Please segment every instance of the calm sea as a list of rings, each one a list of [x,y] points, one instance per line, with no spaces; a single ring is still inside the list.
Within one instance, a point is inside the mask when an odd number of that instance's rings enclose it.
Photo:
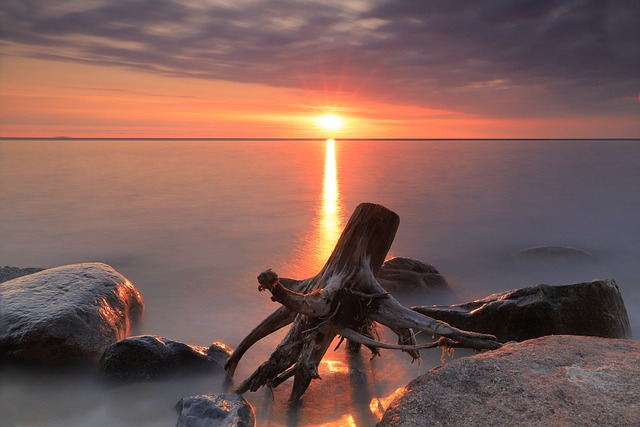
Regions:
[[[0,265],[49,267],[88,261],[108,262],[133,282],[146,300],[145,320],[139,331],[197,345],[220,340],[233,347],[261,320],[277,306],[257,290],[256,274],[270,267],[285,277],[304,278],[316,274],[356,205],[366,201],[385,205],[400,215],[401,224],[390,255],[413,257],[435,265],[448,279],[456,295],[415,302],[424,304],[464,302],[496,292],[534,284],[563,284],[611,277],[619,283],[636,338],[640,327],[640,141],[582,140],[493,141],[489,140],[436,141],[281,141],[1,140],[0,145]],[[106,389],[91,378],[4,370],[0,370],[0,426],[174,426],[178,417],[172,407],[182,396],[223,391],[222,380],[189,379]],[[388,351],[371,363],[367,354],[349,358],[342,349],[329,353],[320,373],[324,380],[314,381],[299,408],[291,409],[286,404],[291,385],[284,383],[276,391],[247,394],[259,414],[259,425],[340,426],[369,426],[375,424],[379,404],[414,377],[440,363],[440,350],[423,351],[422,366],[411,365],[409,356]],[[543,263],[514,262],[508,255],[519,249],[541,245],[561,245],[579,248],[593,254],[590,261],[547,260]],[[282,336],[282,332],[259,343],[244,358],[235,377],[241,381],[266,359]]]

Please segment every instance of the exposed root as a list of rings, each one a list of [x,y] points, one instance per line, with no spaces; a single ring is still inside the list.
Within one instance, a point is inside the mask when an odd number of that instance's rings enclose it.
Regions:
[[[380,286],[376,277],[393,240],[399,221],[396,214],[380,205],[366,203],[358,206],[344,230],[333,252],[322,270],[314,277],[301,281],[280,278],[270,269],[258,275],[259,291],[270,291],[272,300],[283,305],[263,321],[241,342],[225,367],[229,376],[232,376],[241,357],[254,343],[280,328],[293,322],[290,330],[268,359],[248,378],[236,388],[237,394],[256,390],[264,385],[273,388],[290,378],[295,377],[290,400],[295,402],[302,396],[313,379],[319,379],[318,366],[336,335],[341,337],[335,349],[347,338],[349,351],[358,351],[361,345],[368,347],[375,358],[381,348],[408,352],[415,361],[420,359],[419,350],[442,347],[445,354],[457,346],[478,349],[495,349],[501,346],[493,336],[460,330],[405,307]],[[377,340],[376,322],[392,329],[398,336],[398,344],[388,344]],[[436,342],[417,345],[414,332],[424,331],[440,337]]]

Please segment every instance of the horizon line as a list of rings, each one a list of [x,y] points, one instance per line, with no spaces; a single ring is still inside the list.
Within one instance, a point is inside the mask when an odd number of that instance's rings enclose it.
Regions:
[[[409,138],[377,137],[372,138],[362,137],[348,137],[350,138],[326,137],[243,137],[68,137],[64,136],[50,137],[10,137],[0,136],[0,140],[30,140],[53,141],[76,140],[88,140],[92,141],[105,140],[115,140],[151,141],[155,140],[166,141],[281,141],[325,141],[329,139],[348,141],[451,141],[476,140],[480,141],[511,140],[523,141],[548,140],[587,140],[591,141],[596,140],[640,140],[640,137],[590,137],[586,138],[576,137],[472,137],[445,137],[441,138],[433,137],[413,137]]]

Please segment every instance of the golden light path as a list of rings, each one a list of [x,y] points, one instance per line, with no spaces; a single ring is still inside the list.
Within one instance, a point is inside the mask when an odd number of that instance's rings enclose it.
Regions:
[[[329,257],[339,237],[342,230],[342,210],[339,190],[335,149],[335,139],[326,139],[326,149],[323,184],[322,197],[318,221],[319,229],[317,257],[318,265],[321,267]]]
[[[286,268],[293,277],[309,277],[319,272],[329,258],[342,231],[343,223],[343,209],[340,194],[336,156],[336,143],[334,139],[326,139],[324,143],[324,165],[320,191],[316,195],[316,201],[314,207],[314,216],[311,230],[303,238],[304,245],[300,246],[296,256]]]
[[[314,230],[303,255],[303,263],[309,271],[319,271],[331,254],[344,227],[343,208],[338,177],[338,166],[336,152],[336,141],[332,138],[325,140],[325,157],[322,186],[322,191],[317,203],[317,211]],[[320,424],[309,423],[309,427],[362,427],[360,423],[372,421],[371,416],[375,420],[380,420],[384,411],[393,399],[402,393],[403,389],[399,389],[387,396],[381,397],[368,395],[368,407],[364,410],[370,413],[368,417],[364,415],[357,409],[353,408],[353,413],[346,413],[339,418],[330,421],[326,420]],[[321,375],[330,374],[349,377],[351,373],[350,363],[344,360],[340,360],[340,356],[331,357],[328,353],[326,358],[321,361],[320,367]],[[369,388],[374,389],[373,385],[374,379],[368,378]],[[353,399],[354,391],[343,398]]]

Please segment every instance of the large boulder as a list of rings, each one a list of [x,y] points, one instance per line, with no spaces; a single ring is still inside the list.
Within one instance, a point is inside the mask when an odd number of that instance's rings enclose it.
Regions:
[[[549,336],[533,340],[506,345],[501,349],[466,358],[460,358],[434,369],[410,382],[402,395],[390,403],[378,427],[420,426],[506,425],[514,426],[640,426],[640,341],[570,336]]]
[[[95,362],[109,345],[129,335],[132,324],[138,321],[142,314],[144,305],[143,299],[132,283],[108,265],[100,263],[84,263],[58,267],[17,278],[0,284],[0,361],[9,361],[23,363],[34,363],[43,365],[74,364],[80,362]]]
[[[451,306],[441,305],[411,307],[415,311],[446,322],[458,328],[478,332],[493,334],[502,342],[515,340],[520,341],[552,334],[585,335],[615,338],[631,338],[631,330],[628,316],[621,294],[614,280],[595,280],[591,282],[557,286],[539,285],[491,295],[479,300]]]
[[[377,278],[380,284],[384,289],[393,293],[428,294],[435,292],[450,291],[450,287],[442,274],[433,266],[411,258],[401,257],[394,257],[384,262],[378,274]]]
[[[126,382],[156,380],[197,373],[222,373],[225,364],[233,350],[221,343],[214,343],[209,347],[194,346],[174,341],[159,336],[145,335],[126,338],[111,345],[105,350],[100,361],[99,371],[102,377],[113,382]]]
[[[233,394],[223,394],[219,393],[186,397],[180,400],[175,408],[181,413],[176,427],[251,427],[255,426],[255,413],[253,408],[241,395]]]

